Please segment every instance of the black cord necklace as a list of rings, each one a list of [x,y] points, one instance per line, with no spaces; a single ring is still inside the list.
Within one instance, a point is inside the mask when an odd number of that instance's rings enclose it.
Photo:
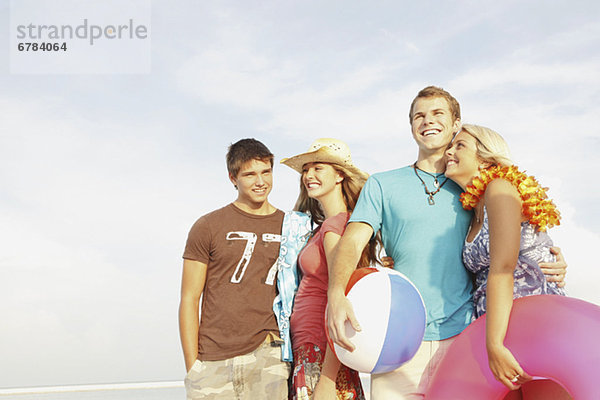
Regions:
[[[421,182],[428,197],[428,201],[429,205],[434,205],[435,203],[433,196],[439,192],[443,186],[448,180],[448,176],[440,185],[438,179],[443,173],[435,175],[428,172],[424,171],[417,167],[415,162],[412,166],[415,174]],[[434,179],[434,186],[437,187],[435,191],[431,192],[424,181],[419,175],[418,170],[430,176]]]

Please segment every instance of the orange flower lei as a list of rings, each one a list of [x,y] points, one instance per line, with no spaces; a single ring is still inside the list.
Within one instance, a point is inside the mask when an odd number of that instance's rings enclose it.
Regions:
[[[537,226],[537,229],[542,232],[554,226],[560,225],[560,214],[553,202],[546,195],[547,188],[541,187],[534,177],[526,175],[524,172],[519,171],[516,166],[504,167],[506,166],[495,166],[488,169],[482,170],[479,176],[475,177],[472,182],[460,196],[460,200],[464,209],[469,210],[475,207],[484,193],[488,185],[492,180],[500,178],[509,181],[517,188],[522,200],[522,211],[530,223]]]

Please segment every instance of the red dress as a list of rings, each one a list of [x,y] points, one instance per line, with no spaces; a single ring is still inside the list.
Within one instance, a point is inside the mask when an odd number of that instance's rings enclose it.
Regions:
[[[293,311],[290,322],[294,359],[293,379],[291,398],[301,400],[310,398],[320,376],[322,365],[327,347],[324,316],[327,302],[328,271],[323,242],[324,234],[331,232],[342,235],[349,217],[349,213],[341,213],[325,220],[308,242],[299,255],[299,264],[303,276],[295,298]],[[365,398],[358,372],[341,364],[336,380],[337,398],[341,399],[364,400]]]

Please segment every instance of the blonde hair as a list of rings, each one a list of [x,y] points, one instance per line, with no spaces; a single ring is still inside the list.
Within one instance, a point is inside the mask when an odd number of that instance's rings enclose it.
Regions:
[[[343,177],[342,186],[342,196],[348,212],[350,213],[354,210],[365,181],[341,165],[333,163],[324,163],[332,166]],[[300,175],[300,192],[293,210],[309,214],[313,223],[320,227],[325,219],[324,213],[318,200],[309,197],[307,190],[303,182],[303,174]],[[380,235],[378,232],[369,242],[362,253],[358,263],[358,267],[364,267],[368,266],[372,263],[381,263],[378,257],[378,247],[383,248]]]
[[[507,166],[513,166],[509,148],[507,143],[501,135],[489,128],[477,125],[467,124],[462,124],[462,130],[476,139],[477,156],[482,160],[491,163],[492,165]]]

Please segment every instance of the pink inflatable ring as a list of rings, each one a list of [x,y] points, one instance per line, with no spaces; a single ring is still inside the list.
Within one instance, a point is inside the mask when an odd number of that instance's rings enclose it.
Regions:
[[[578,299],[552,295],[540,295],[515,299],[505,341],[506,347],[510,349],[524,370],[532,376],[550,379],[562,385],[574,399],[597,399],[600,395],[600,385],[598,381],[598,369],[600,365],[600,307]],[[485,341],[485,315],[478,319],[460,334],[453,343],[439,366],[427,392],[426,399],[433,400],[443,399],[454,400],[467,397],[474,399],[501,399],[508,393],[508,389],[496,380],[489,369]]]

